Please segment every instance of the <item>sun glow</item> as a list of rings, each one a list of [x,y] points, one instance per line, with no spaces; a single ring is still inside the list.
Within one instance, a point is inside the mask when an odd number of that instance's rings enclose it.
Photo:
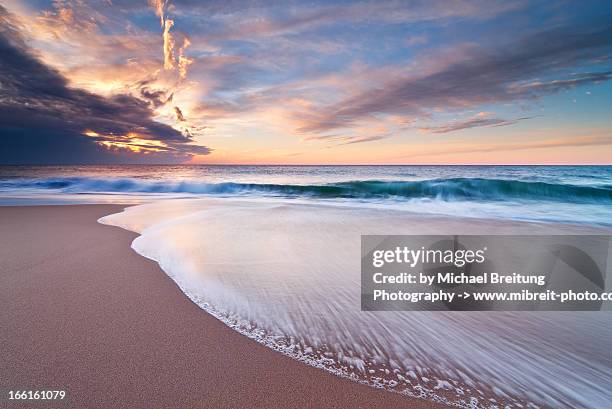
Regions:
[[[143,135],[137,134],[139,133],[130,132],[125,135],[103,135],[91,130],[86,130],[83,135],[96,139],[95,143],[110,150],[125,150],[136,153],[164,152],[174,150],[163,141],[148,139]]]

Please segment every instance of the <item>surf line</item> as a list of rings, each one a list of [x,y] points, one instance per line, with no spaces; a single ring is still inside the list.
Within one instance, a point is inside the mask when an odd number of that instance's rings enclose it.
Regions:
[[[373,301],[405,301],[414,303],[423,302],[429,302],[434,303],[442,301],[452,303],[456,294],[453,292],[447,292],[440,290],[436,292],[405,292],[400,290],[396,291],[378,290],[373,290]]]

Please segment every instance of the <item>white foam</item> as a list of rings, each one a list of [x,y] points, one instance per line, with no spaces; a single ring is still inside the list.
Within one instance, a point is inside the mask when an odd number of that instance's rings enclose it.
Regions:
[[[157,261],[165,272],[173,278],[190,299],[234,329],[276,350],[310,364],[371,385],[467,408],[538,406],[600,408],[612,401],[612,391],[606,386],[612,384],[611,362],[612,316],[608,313],[507,313],[361,312],[360,307],[360,235],[365,234],[445,234],[526,232],[535,225],[426,217],[389,209],[332,206],[272,200],[194,199],[166,201],[128,208],[122,213],[101,218],[100,222],[123,227],[141,234],[133,243],[133,248],[142,255]],[[551,225],[536,225],[539,233],[561,232],[568,228]]]

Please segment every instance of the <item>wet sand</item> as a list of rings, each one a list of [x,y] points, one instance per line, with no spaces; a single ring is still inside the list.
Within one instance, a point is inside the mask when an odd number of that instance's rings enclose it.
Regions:
[[[136,234],[118,228],[97,224],[97,218],[122,210],[120,205],[67,205],[48,206],[0,207],[0,350],[3,354],[0,369],[0,389],[4,395],[9,389],[66,389],[69,395],[66,401],[49,404],[8,403],[6,396],[0,398],[1,407],[114,408],[216,408],[272,407],[285,408],[339,408],[362,407],[442,408],[443,406],[422,400],[409,398],[342,379],[279,354],[232,330],[191,302],[154,262],[137,255],[129,246]]]

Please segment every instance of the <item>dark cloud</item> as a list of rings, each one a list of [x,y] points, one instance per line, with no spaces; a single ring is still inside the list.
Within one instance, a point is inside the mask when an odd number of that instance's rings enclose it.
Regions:
[[[0,122],[2,129],[0,140],[0,163],[55,163],[178,162],[187,160],[195,154],[206,154],[211,151],[208,147],[194,145],[189,137],[167,125],[154,121],[149,102],[127,95],[118,95],[107,98],[79,89],[71,88],[64,77],[55,70],[47,66],[28,48],[10,14],[0,5]],[[127,138],[127,134],[138,134],[137,139],[133,143]],[[162,97],[151,93],[151,99]],[[89,136],[83,135],[87,131],[92,131]]]
[[[612,49],[612,24],[606,22],[587,26],[566,26],[534,33],[507,45],[468,51],[461,60],[449,63],[441,69],[434,72],[420,75],[399,75],[394,79],[387,80],[372,89],[346,99],[335,105],[324,107],[312,114],[314,119],[299,130],[303,132],[321,132],[352,125],[361,118],[381,113],[391,113],[417,116],[426,114],[438,109],[461,108],[534,98],[578,86],[602,82],[612,79],[607,56]],[[608,68],[603,72],[583,72],[576,74],[583,67],[592,67],[597,62]]]
[[[178,106],[175,106],[174,109],[177,119],[178,120],[181,122],[183,122],[186,120],[182,112]]]
[[[524,120],[530,119],[533,117],[524,117],[507,120],[499,118],[492,118],[484,116],[477,116],[465,120],[454,122],[440,126],[430,127],[421,127],[420,130],[438,134],[451,132],[479,127],[496,127],[512,125]]]
[[[153,108],[157,108],[162,106],[169,102],[171,102],[173,98],[173,94],[171,92],[168,96],[168,91],[151,89],[147,86],[143,86],[139,90],[141,98],[150,103]]]

